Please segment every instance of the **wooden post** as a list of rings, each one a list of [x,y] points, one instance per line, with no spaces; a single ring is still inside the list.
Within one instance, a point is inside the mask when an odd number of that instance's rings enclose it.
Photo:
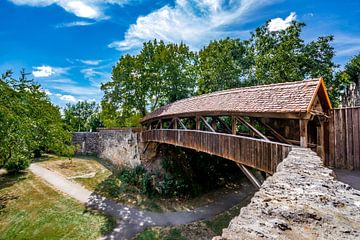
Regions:
[[[163,123],[161,118],[159,121],[159,129],[162,129],[163,127]]]
[[[177,119],[175,119],[177,118],[173,119],[173,129],[177,129],[178,128],[177,125]]]
[[[323,161],[325,161],[325,147],[324,130],[324,122],[322,121],[320,121],[320,126],[317,127],[317,139],[318,137],[317,144],[317,152],[319,156],[320,156]]]
[[[300,139],[300,146],[303,147],[308,147],[308,120],[304,119],[300,119],[299,122]]]
[[[237,118],[234,116],[232,116],[232,134],[235,135],[237,134]]]
[[[200,125],[201,121],[200,120],[200,116],[196,116],[196,130],[200,130]]]

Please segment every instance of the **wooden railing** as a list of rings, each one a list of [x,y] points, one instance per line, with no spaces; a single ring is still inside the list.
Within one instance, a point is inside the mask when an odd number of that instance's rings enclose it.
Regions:
[[[141,132],[141,142],[154,142],[170,144],[178,146],[192,149],[203,152],[222,157],[271,174],[275,172],[278,164],[287,156],[291,149],[290,145],[267,141],[254,138],[246,137],[235,135],[210,132],[195,130],[169,129],[155,129]]]

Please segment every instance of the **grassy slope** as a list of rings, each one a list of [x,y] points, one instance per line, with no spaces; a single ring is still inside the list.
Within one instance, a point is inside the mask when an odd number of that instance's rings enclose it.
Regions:
[[[88,212],[83,205],[70,198],[63,195],[55,191],[36,176],[27,173],[19,175],[11,176],[0,176],[0,239],[95,239],[113,228],[114,222],[113,220],[99,214]]]
[[[94,191],[98,185],[112,174],[112,172],[104,166],[100,159],[93,157],[82,156],[76,157],[70,162],[69,160],[59,157],[54,156],[50,156],[48,159],[44,159],[40,164],[44,167],[48,169],[59,173],[66,177],[70,178],[74,181],[79,183],[85,187],[89,190]],[[88,174],[92,176],[85,176]]]

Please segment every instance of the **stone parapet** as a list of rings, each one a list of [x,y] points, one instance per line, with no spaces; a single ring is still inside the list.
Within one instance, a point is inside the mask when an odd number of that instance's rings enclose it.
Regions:
[[[332,239],[336,240],[341,239],[360,239],[360,192],[341,182],[337,181],[332,170],[324,167],[322,161],[315,153],[308,149],[298,148],[294,148],[283,162],[278,165],[276,173],[265,181],[260,189],[254,196],[249,205],[241,209],[240,215],[232,220],[227,228],[224,229],[222,236],[213,239]]]

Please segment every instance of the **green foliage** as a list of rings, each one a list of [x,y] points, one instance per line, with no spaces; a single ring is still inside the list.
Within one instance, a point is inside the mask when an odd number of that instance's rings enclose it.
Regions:
[[[2,75],[0,79],[0,167],[6,167],[10,170],[18,171],[28,167],[30,160],[34,155],[34,151],[38,154],[44,151],[55,151],[66,142],[71,143],[71,135],[64,128],[59,109],[52,104],[39,85],[26,78],[26,74],[23,69],[19,79],[12,78],[12,73],[9,71]]]
[[[21,154],[17,154],[15,153],[13,157],[9,160],[8,160],[4,166],[8,171],[13,172],[18,172],[27,168],[30,164],[30,158],[27,157]]]
[[[198,94],[207,93],[231,88],[240,87],[242,83],[242,79],[249,71],[249,69],[252,64],[252,59],[250,54],[244,43],[237,39],[232,39],[228,38],[226,39],[217,41],[217,40],[210,42],[210,44],[202,49],[199,53],[199,84]]]
[[[301,38],[301,31],[306,24],[294,21],[287,29],[278,31],[269,31],[268,22],[251,33],[250,39],[243,41],[230,38],[212,41],[197,54],[190,51],[186,44],[165,44],[164,42],[155,40],[144,44],[142,51],[138,55],[132,56],[128,55],[122,56],[112,72],[112,81],[101,86],[105,94],[102,103],[102,118],[106,126],[138,126],[140,118],[148,112],[166,104],[197,94],[202,94],[237,87],[304,80],[302,79],[323,77],[329,91],[331,100],[335,103],[338,97],[337,88],[338,81],[333,77],[336,66],[333,62],[334,50],[331,44],[334,36],[322,36],[315,40],[307,43]]]
[[[346,65],[344,69],[344,70],[337,72],[335,76],[335,80],[333,86],[332,91],[335,104],[333,105],[337,106],[340,102],[339,103],[339,98],[342,94],[346,94],[347,90],[351,83],[354,83],[359,84],[360,78],[360,54],[358,54],[358,55],[352,58]]]
[[[234,163],[219,158],[215,158],[209,155],[186,150],[179,148],[168,146],[163,146],[163,152],[166,157],[162,160],[161,164],[164,170],[163,172],[151,172],[146,170],[144,166],[140,165],[132,169],[128,168],[124,168],[120,169],[117,175],[117,180],[110,178],[106,182],[102,183],[102,187],[115,196],[123,192],[132,192],[141,193],[151,198],[156,197],[169,198],[178,197],[183,198],[194,197],[224,185],[227,182],[232,181],[240,176]]]
[[[72,104],[68,103],[64,110],[64,121],[69,127],[72,131],[76,131],[80,132],[85,131],[95,131],[99,127],[103,126],[102,122],[100,118],[99,106],[94,102],[81,101],[76,103],[77,104]]]
[[[268,27],[268,23],[258,28],[253,32],[249,42],[249,48],[252,49],[254,58],[254,78],[250,78],[249,85],[276,83],[302,80],[308,78],[316,78],[323,76],[328,86],[330,86],[333,79],[332,74],[336,66],[333,62],[334,50],[330,44],[333,39],[332,36],[319,37],[316,41],[305,44],[303,39],[300,37],[302,29],[306,24],[294,21],[289,27],[284,30],[278,31],[269,31]]]
[[[135,56],[126,55],[122,56],[117,64],[113,69],[112,76],[112,80],[101,87],[104,92],[104,97],[101,103],[103,111],[101,117],[106,127],[115,126],[121,126],[130,127],[139,125],[139,121],[148,111],[152,111],[158,107],[177,100],[191,96],[193,94],[196,80],[195,67],[196,55],[184,44],[166,44],[162,41],[154,41],[145,42],[141,52]]]
[[[151,229],[146,229],[146,230],[139,234],[135,237],[135,240],[185,240],[188,238],[183,237],[180,230],[175,228],[172,228],[168,230],[160,229],[153,229],[149,228]]]

